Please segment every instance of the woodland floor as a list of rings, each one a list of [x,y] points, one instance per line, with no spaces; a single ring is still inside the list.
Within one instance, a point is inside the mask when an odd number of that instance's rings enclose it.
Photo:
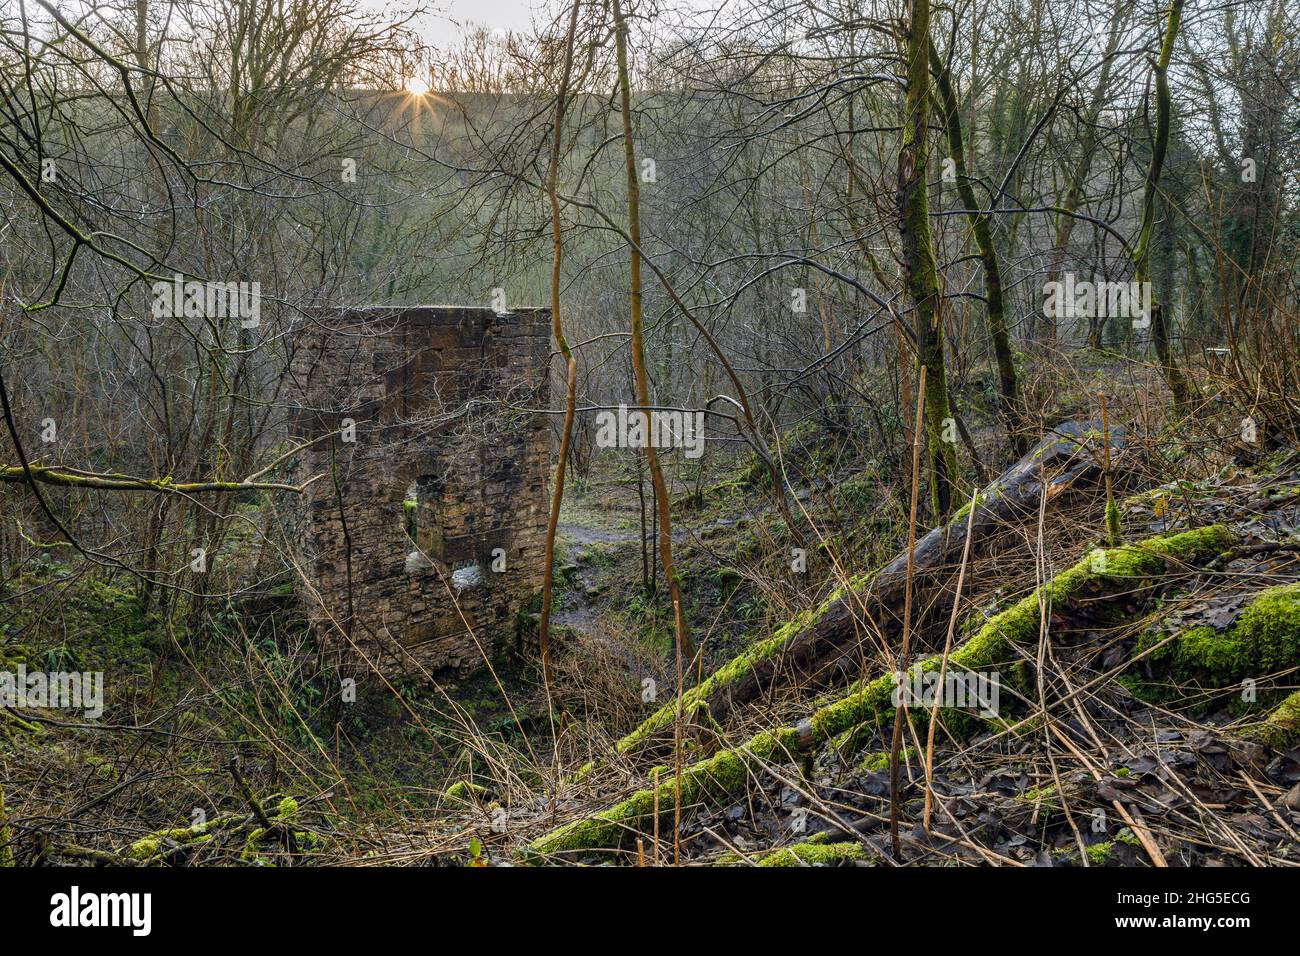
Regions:
[[[624,463],[600,462],[565,501],[557,561],[556,680],[550,705],[527,653],[504,653],[471,679],[438,687],[362,682],[355,705],[345,700],[282,588],[229,605],[200,633],[141,608],[129,586],[49,558],[8,584],[0,625],[3,660],[111,672],[107,718],[96,724],[50,713],[6,713],[0,727],[1,863],[209,864],[631,862],[672,858],[672,727],[625,748],[626,737],[674,696],[672,617],[642,586],[654,565],[653,549],[643,561],[641,499]],[[1047,608],[1048,640],[1016,644],[1033,675],[1011,705],[1012,723],[936,734],[930,828],[925,828],[924,722],[905,731],[901,765],[902,859],[889,846],[889,720],[865,719],[802,753],[780,748],[744,762],[742,774],[685,799],[679,855],[684,864],[1294,865],[1300,858],[1300,734],[1263,722],[1300,684],[1300,607],[1287,606],[1273,641],[1290,656],[1251,671],[1247,694],[1233,636],[1262,593],[1299,581],[1300,452],[1284,443],[1241,448],[1228,413],[1172,440],[1157,429],[1137,438],[1117,488],[1126,543],[1222,523],[1238,542],[1215,561],[1169,561],[1153,579]],[[777,516],[771,493],[749,460],[718,460],[674,486],[674,545],[683,592],[702,655],[692,685],[821,605],[850,576],[885,565],[906,541],[906,489],[893,462],[858,455],[843,435],[811,421],[784,440],[795,510],[812,518],[817,535],[799,538]],[[1096,488],[1047,508],[1041,524],[1007,528],[993,549],[970,564],[955,632],[958,645],[1089,555],[1104,535],[1104,499]],[[822,710],[886,669],[880,654],[863,645],[842,679],[777,686],[716,724],[690,718],[681,759],[688,770]],[[956,566],[917,610],[916,659],[943,647]],[[659,818],[623,804],[656,778],[662,782]],[[613,818],[613,827],[571,842],[547,836]],[[975,423],[980,455],[995,462],[995,428]],[[791,545],[810,542],[807,574],[789,574]],[[1066,394],[1058,418],[1088,408]]]

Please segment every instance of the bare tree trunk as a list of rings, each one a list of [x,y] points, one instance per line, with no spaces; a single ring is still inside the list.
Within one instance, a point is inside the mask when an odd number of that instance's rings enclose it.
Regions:
[[[545,542],[542,599],[539,627],[539,650],[542,666],[544,686],[549,703],[551,687],[549,626],[553,602],[553,578],[555,543],[564,490],[566,469],[576,409],[576,361],[564,334],[561,310],[560,289],[563,252],[561,219],[557,185],[567,97],[572,73],[573,49],[580,3],[574,0],[570,16],[564,50],[561,80],[557,95],[547,188],[550,206],[552,242],[551,311],[553,335],[565,361],[566,387],[566,408]]]
[[[899,225],[905,280],[915,308],[915,327],[919,363],[926,368],[925,401],[927,441],[931,478],[931,506],[936,522],[950,512],[953,486],[957,478],[955,443],[944,439],[953,432],[945,369],[943,311],[929,224],[928,193],[926,180],[928,100],[929,94],[929,0],[911,0],[911,14],[906,41],[907,77],[902,133],[898,161],[898,191]]]
[[[638,403],[645,418],[646,436],[650,435],[649,418],[651,401],[645,356],[642,313],[641,244],[639,193],[631,115],[630,80],[627,59],[627,28],[619,0],[612,0],[615,29],[617,64],[628,196],[629,233],[635,248],[631,251],[629,280],[631,323],[631,349]],[[673,608],[680,684],[682,657],[694,658],[695,650],[686,626],[681,596],[673,564],[671,530],[670,503],[656,449],[647,438],[644,450],[654,489],[660,557]]]
[[[622,14],[620,0],[611,0],[615,24],[616,51],[628,194],[629,232],[634,246],[630,259],[631,348],[639,402],[643,415],[648,415],[650,398],[644,351],[640,274],[641,244],[639,209],[639,194],[632,129],[629,73],[627,59],[627,26]],[[670,503],[653,442],[647,437],[644,449],[654,488],[661,560],[674,613],[676,682],[675,747],[674,864],[679,863],[680,847],[682,744],[682,705],[684,686],[684,658],[695,658],[695,650],[687,630],[679,586],[674,570],[672,552]]]
[[[1124,0],[1120,0],[1109,22],[1109,32],[1100,75],[1091,95],[1087,110],[1083,117],[1077,165],[1070,175],[1069,184],[1058,219],[1057,231],[1049,258],[1048,285],[1059,281],[1064,265],[1066,250],[1072,236],[1076,221],[1075,213],[1082,204],[1096,146],[1098,120],[1108,92],[1114,57],[1122,35]],[[1050,342],[1057,338],[1056,317],[1043,315],[1044,339]],[[1096,326],[1096,334],[1090,324],[1088,336],[1089,347],[1100,348],[1100,325]]]
[[[999,403],[1010,445],[1016,457],[1024,454],[1028,443],[1021,427],[1017,377],[1005,315],[1000,268],[992,242],[987,216],[978,212],[978,202],[968,177],[958,104],[948,68],[940,61],[937,50],[927,37],[939,101],[943,110],[950,154],[955,171],[958,192],[965,207],[980,257],[985,284],[987,321],[999,377]]]
[[[1152,158],[1146,179],[1141,230],[1133,256],[1136,273],[1135,280],[1141,285],[1150,281],[1150,254],[1156,203],[1164,160],[1168,149],[1171,103],[1167,72],[1180,23],[1183,0],[1173,0],[1169,11],[1159,58],[1155,65],[1157,123]],[[1181,409],[1186,406],[1191,396],[1188,385],[1171,350],[1169,325],[1161,303],[1152,295],[1150,321],[1153,342],[1176,407]]]

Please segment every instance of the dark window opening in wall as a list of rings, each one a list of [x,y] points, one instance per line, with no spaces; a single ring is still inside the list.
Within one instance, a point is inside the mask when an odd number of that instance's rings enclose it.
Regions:
[[[404,534],[402,544],[406,553],[405,569],[408,574],[431,570],[433,566],[432,562],[420,545],[420,513],[417,483],[413,481],[407,488],[402,501],[401,521]]]
[[[418,508],[417,485],[413,481],[407,489],[403,501],[403,515],[404,529],[407,537],[412,543],[417,542],[417,518]]]
[[[402,503],[402,523],[407,551],[406,570],[410,572],[431,570],[434,566],[434,561],[444,561],[443,533],[437,494],[440,485],[431,478],[423,476],[417,478],[407,486]]]

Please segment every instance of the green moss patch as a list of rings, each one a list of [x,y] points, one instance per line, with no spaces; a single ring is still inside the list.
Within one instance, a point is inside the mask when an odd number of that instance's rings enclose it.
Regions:
[[[1300,690],[1286,697],[1260,724],[1248,730],[1248,736],[1276,749],[1287,749],[1300,741]]]
[[[1295,666],[1300,660],[1300,582],[1294,584],[1272,588],[1261,593],[1246,609],[1232,630],[1234,639],[1241,643],[1245,652],[1250,655],[1256,666],[1265,671],[1279,670]]]
[[[854,842],[829,843],[809,841],[773,852],[763,857],[757,865],[764,867],[828,866],[863,860],[866,858],[866,851],[862,844]]]
[[[1221,632],[1207,625],[1192,628],[1180,634],[1172,641],[1144,658],[1152,668],[1177,683],[1225,686],[1250,678],[1287,670],[1300,665],[1300,583],[1266,589],[1258,594],[1244,610],[1235,624]],[[1135,653],[1139,653],[1167,639],[1167,635],[1152,630],[1139,639]]]
[[[453,784],[445,791],[444,796],[449,801],[460,803],[471,803],[475,798],[482,799],[491,797],[491,792],[488,787],[463,779]]]

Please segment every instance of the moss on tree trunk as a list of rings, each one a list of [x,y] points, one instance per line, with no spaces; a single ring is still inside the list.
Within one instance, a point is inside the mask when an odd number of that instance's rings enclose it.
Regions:
[[[1165,32],[1159,57],[1154,66],[1156,94],[1157,120],[1152,156],[1146,179],[1141,227],[1133,255],[1136,280],[1140,285],[1150,283],[1150,254],[1156,205],[1164,162],[1168,148],[1172,104],[1168,81],[1168,68],[1180,25],[1183,0],[1172,0],[1165,26]],[[1153,294],[1149,319],[1153,343],[1176,406],[1181,409],[1187,404],[1191,396],[1190,388],[1172,352],[1170,340],[1170,325],[1161,304]]]
[[[954,442],[944,440],[953,434],[945,365],[943,308],[929,224],[928,191],[926,178],[929,81],[929,0],[913,0],[906,45],[907,81],[903,112],[903,126],[898,161],[898,201],[900,234],[905,281],[915,309],[914,322],[918,364],[926,367],[925,408],[927,455],[931,473],[930,498],[934,518],[939,519],[949,514],[958,473]]]
[[[993,245],[987,215],[982,214],[968,175],[957,97],[953,89],[949,70],[942,62],[933,44],[929,43],[929,55],[935,77],[936,91],[941,108],[958,192],[965,207],[980,258],[985,286],[986,316],[999,378],[999,409],[1004,421],[1010,445],[1016,455],[1023,455],[1026,449],[1026,440],[1021,427],[1017,378],[1005,312],[1000,267]]]

